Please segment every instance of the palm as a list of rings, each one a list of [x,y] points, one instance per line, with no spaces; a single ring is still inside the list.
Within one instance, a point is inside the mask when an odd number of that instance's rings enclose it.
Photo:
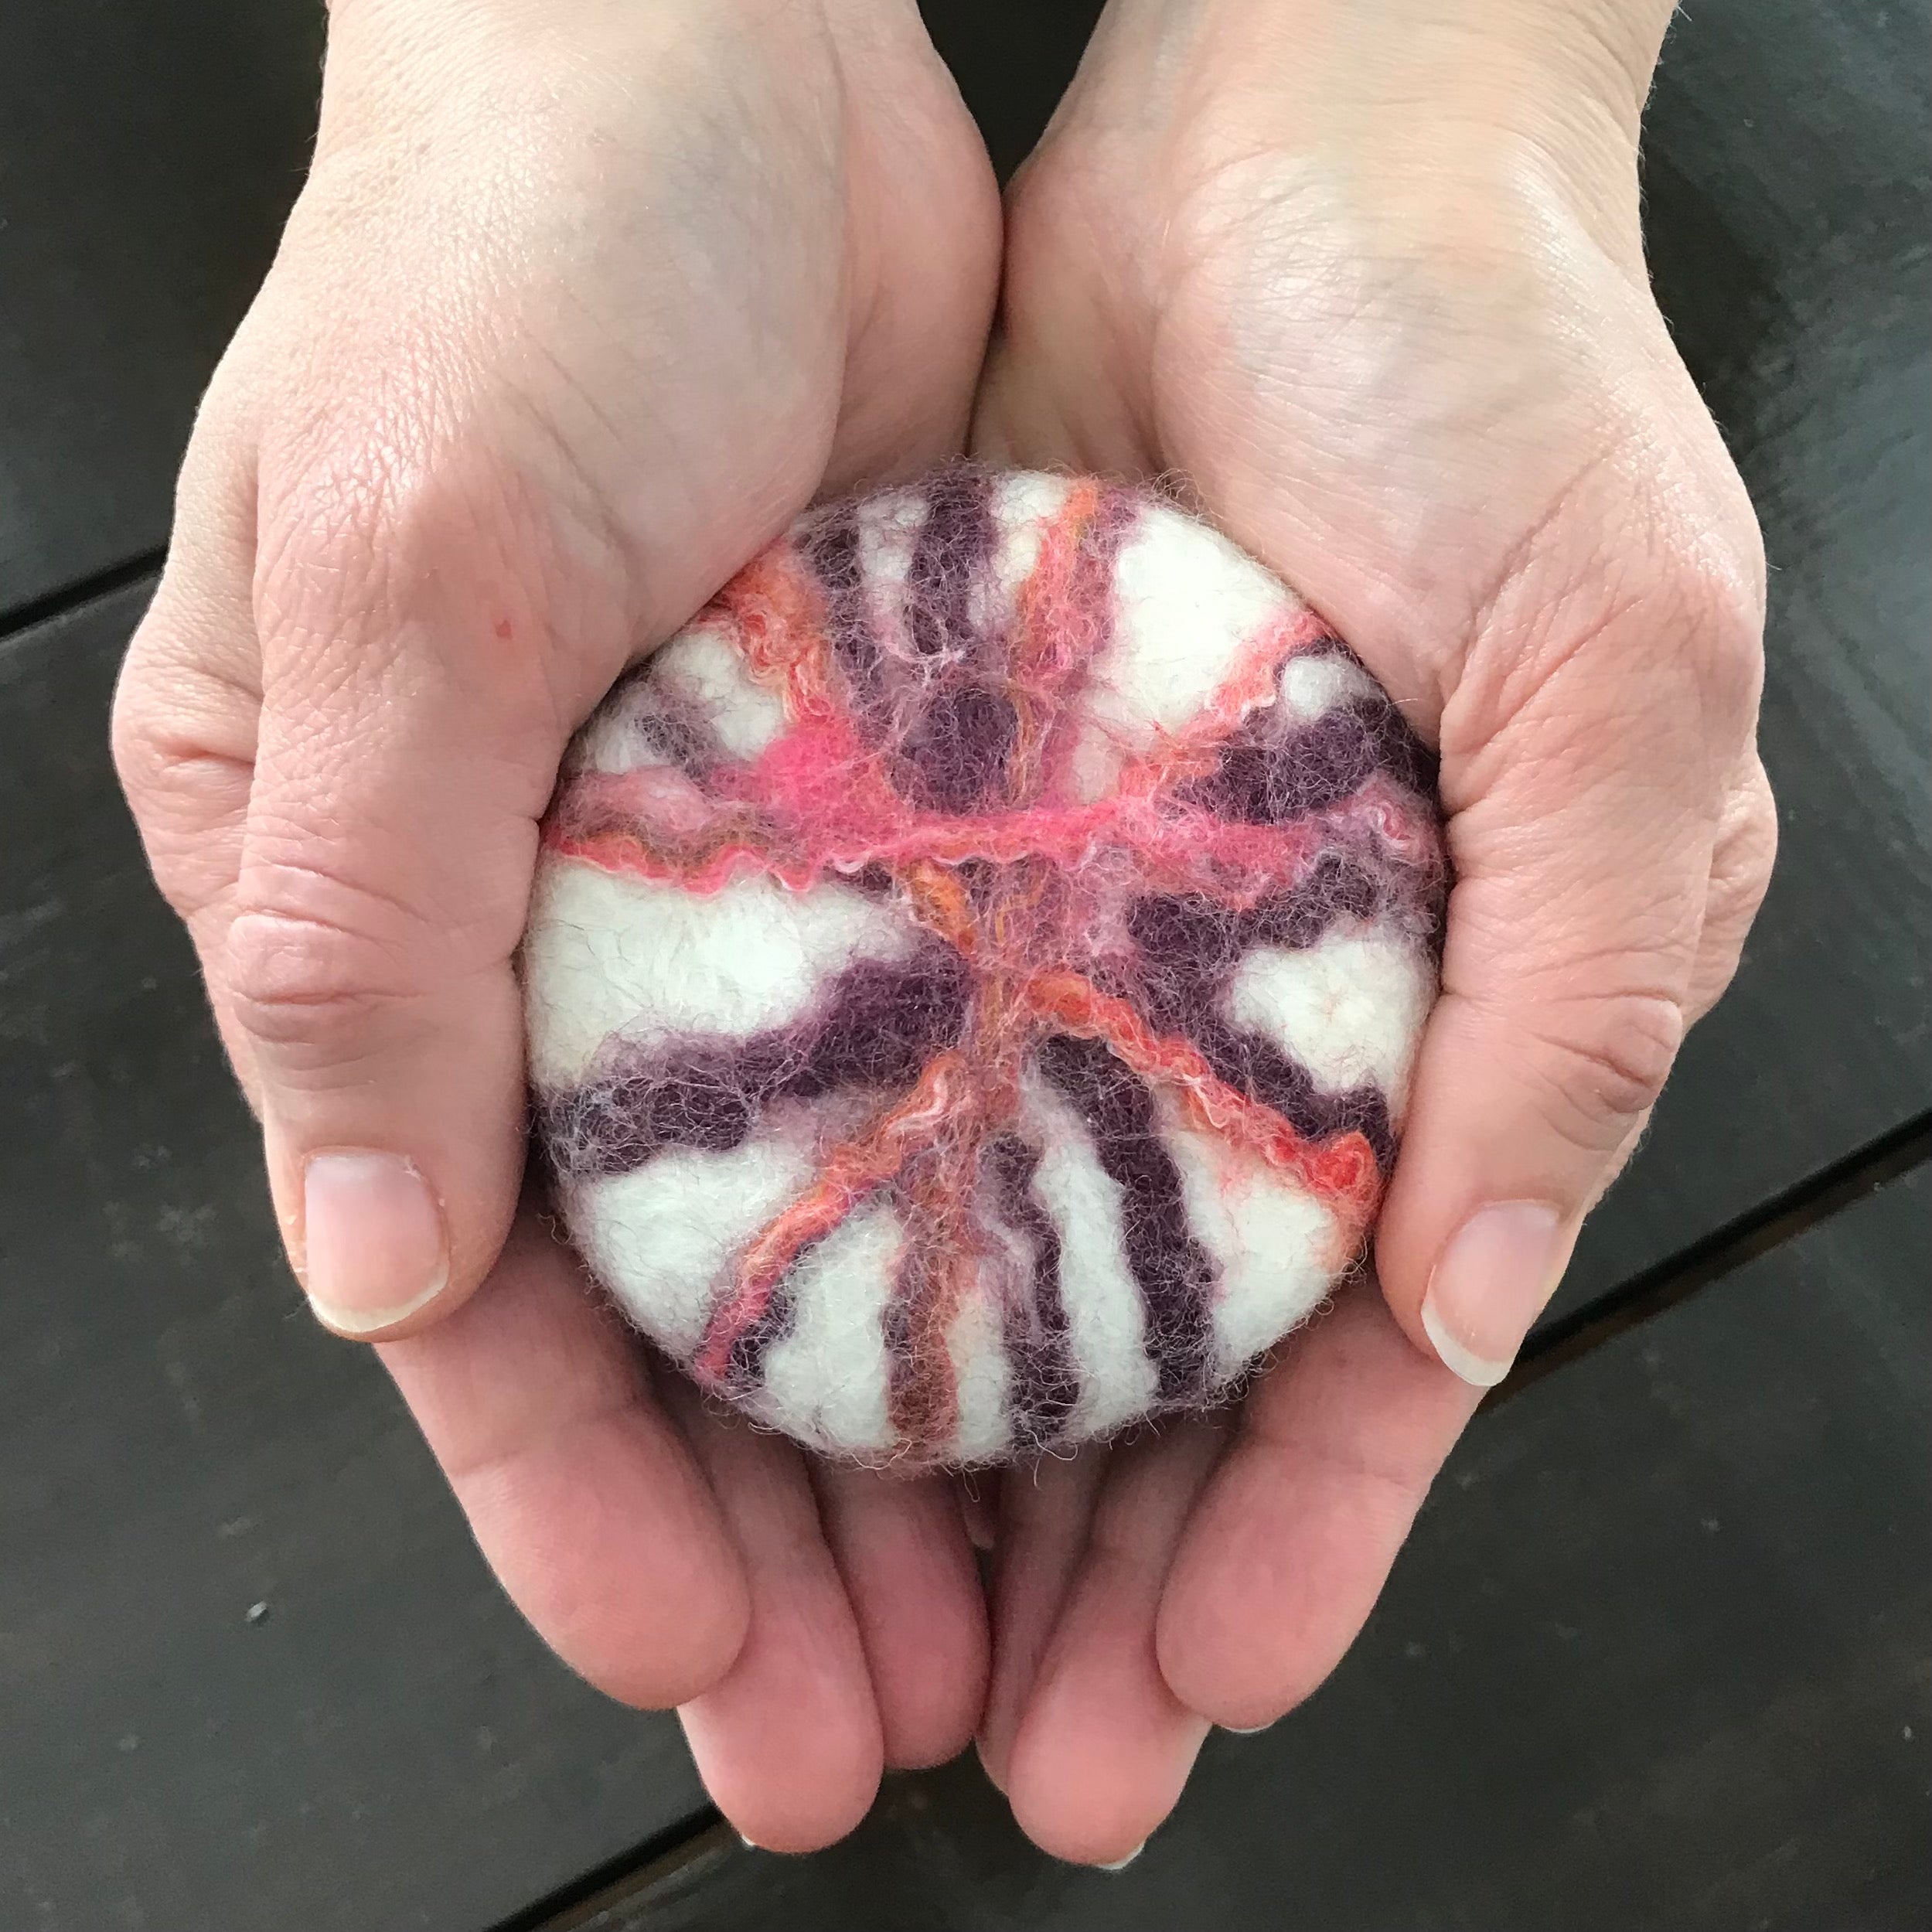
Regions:
[[[1385,219],[1325,181],[1320,165],[1262,121],[1242,124],[1243,89],[1199,90],[1208,107],[1163,120],[1158,73],[1136,71],[1124,42],[1089,63],[1013,196],[1003,319],[976,417],[975,445],[992,458],[1188,479],[1213,516],[1329,616],[1441,749],[1459,867],[1445,980],[1450,992],[1486,905],[1469,881],[1525,813],[1493,779],[1511,721],[1495,670],[1508,636],[1543,607],[1645,596],[1649,534],[1631,469],[1691,477],[1718,502],[1738,502],[1735,482],[1648,298],[1636,233],[1596,236],[1550,203],[1486,213],[1403,189]],[[995,1606],[995,1673],[981,1749],[1030,1831],[1051,1849],[1087,1859],[1120,1857],[1166,1814],[1211,1719],[1241,1728],[1272,1720],[1319,1683],[1360,1628],[1432,1476],[1474,1406],[1474,1394],[1410,1344],[1370,1283],[1361,1284],[1266,1375],[1225,1432],[1208,1425],[1007,1484]],[[1384,1266],[1413,1276],[1415,1205],[1435,1182],[1409,1161],[1380,1249]],[[1705,971],[1711,994],[1729,974],[1720,934]]]
[[[982,148],[916,23],[830,6],[831,34],[805,9],[777,9],[750,53],[722,9],[665,26],[656,53],[607,49],[608,85],[577,47],[552,78],[566,124],[492,118],[479,156],[473,102],[437,103],[449,128],[410,153],[447,155],[370,198],[366,147],[323,155],[274,275],[224,372],[230,395],[271,390],[291,338],[303,345],[299,393],[355,401],[359,368],[416,372],[429,344],[438,441],[402,508],[416,566],[458,598],[504,599],[504,564],[542,578],[496,629],[543,642],[492,663],[477,714],[579,717],[640,646],[665,634],[815,495],[929,467],[963,441],[996,271],[997,199]],[[779,1848],[822,1843],[862,1816],[881,1766],[948,1757],[970,1736],[985,1677],[985,1621],[970,1553],[949,1491],[808,1467],[799,1454],[659,1387],[631,1337],[588,1298],[576,1266],[526,1205],[484,1286],[453,1316],[380,1350],[446,1470],[483,1550],[516,1602],[567,1660],[613,1695],[646,1705],[679,1702],[708,1784],[744,1830]],[[506,775],[503,848],[451,925],[456,972],[504,985],[527,890],[530,833],[554,768],[538,745]],[[312,496],[334,438],[353,451],[361,426],[296,407],[254,425],[265,514],[274,520],[281,477]],[[181,891],[210,963],[220,961],[236,881],[231,850]],[[659,59],[683,63],[676,87],[636,88]],[[845,62],[864,66],[864,87],[842,84]],[[223,1016],[246,1079],[247,1049]],[[469,305],[488,290],[485,327]]]
[[[1238,1726],[1267,1722],[1321,1681],[1365,1617],[1434,1468],[1472,1406],[1469,1392],[1417,1354],[1365,1287],[1291,1349],[1253,1392],[1240,1414],[1041,1467],[1005,1481],[995,1555],[995,1665],[981,1753],[1028,1830],[1050,1849],[1083,1860],[1116,1858],[1138,1843],[1176,1798],[1211,1717]],[[1010,241],[1006,323],[981,399],[975,444],[998,459],[1153,475],[1184,470],[1222,520],[1241,533],[1228,458],[1245,454],[1277,485],[1270,451],[1330,438],[1336,452],[1308,503],[1389,501],[1402,479],[1371,468],[1336,430],[1336,360],[1348,353],[1324,319],[1282,293],[1300,271],[1266,259],[1242,210],[1253,187],[1233,188],[1234,219],[1195,204],[1219,251],[1211,257],[1177,233],[1171,213],[1104,138],[1088,142],[1075,114],[1035,160],[1017,196]],[[1218,272],[1225,260],[1273,291],[1261,312],[1288,314],[1275,353],[1297,381],[1276,383],[1221,346],[1254,295]],[[1310,516],[1310,558],[1346,559],[1352,584],[1386,578],[1373,554],[1377,530]],[[1116,305],[1156,233],[1189,265],[1125,312]],[[1416,690],[1420,670],[1384,657],[1375,666],[1396,690]],[[1345,609],[1331,570],[1315,599]],[[1390,434],[1389,453],[1408,463],[1409,439]],[[1315,574],[1288,573],[1313,591]]]
[[[1152,142],[1136,117],[1116,116],[1106,70],[1078,86],[1062,120],[1015,186],[1004,327],[981,399],[975,438],[988,452],[1151,474],[1181,471],[1234,535],[1262,553],[1341,628],[1382,679],[1434,727],[1457,659],[1532,535],[1547,531],[1573,548],[1543,561],[1548,572],[1589,571],[1605,543],[1639,542],[1624,459],[1662,423],[1688,414],[1700,432],[1663,456],[1709,471],[1722,458],[1648,293],[1637,235],[1598,237],[1556,203],[1471,209],[1453,182],[1381,212],[1361,194],[1343,206],[1316,165],[1282,138],[1221,111]],[[1610,517],[1586,541],[1593,509]]]

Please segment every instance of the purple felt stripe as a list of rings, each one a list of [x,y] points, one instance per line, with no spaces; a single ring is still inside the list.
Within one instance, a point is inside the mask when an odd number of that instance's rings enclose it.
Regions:
[[[1008,1403],[1013,1441],[1023,1448],[1044,1447],[1057,1439],[1078,1399],[1079,1384],[1061,1283],[1061,1240],[1058,1230],[1032,1191],[1041,1153],[1018,1137],[1006,1134],[989,1142],[982,1154],[1003,1218],[1030,1242],[1034,1256],[1031,1295],[1009,1303],[1004,1312],[1003,1338],[1010,1375]]]
[[[1017,730],[1017,716],[1010,700],[1002,693],[978,684],[943,683],[912,723],[892,763],[894,784],[912,802],[926,809],[959,813],[972,811],[997,795]]]
[[[1223,817],[1249,823],[1281,823],[1335,807],[1352,796],[1378,772],[1405,788],[1429,799],[1435,796],[1437,762],[1392,701],[1378,693],[1340,704],[1310,723],[1286,728],[1273,711],[1259,712],[1229,738],[1216,772],[1184,789],[1185,795]]]
[[[971,622],[972,593],[990,574],[998,533],[992,512],[990,479],[983,472],[962,467],[942,473],[931,486],[928,513],[915,542],[905,584],[908,628],[914,649],[923,657],[968,660],[977,656],[980,640]]]
[[[1141,1293],[1146,1320],[1145,1348],[1156,1369],[1157,1399],[1164,1406],[1199,1396],[1207,1387],[1212,1344],[1211,1300],[1220,1271],[1216,1259],[1194,1237],[1187,1218],[1181,1174],[1160,1135],[1153,1099],[1144,1083],[1118,1061],[1102,1042],[1056,1034],[1041,1043],[1038,1062],[1045,1077],[1077,1110],[1091,1136],[1102,1170],[1122,1188],[1121,1222],[1125,1257]]]
[[[885,686],[884,657],[872,624],[861,550],[857,506],[845,503],[830,510],[800,537],[800,554],[816,578],[826,601],[827,635],[834,662],[843,674],[856,717],[876,734],[881,730],[890,698]]]
[[[770,1349],[790,1334],[796,1314],[793,1279],[798,1268],[817,1243],[813,1242],[804,1246],[772,1289],[764,1309],[734,1337],[728,1352],[724,1378],[724,1393],[739,1401],[752,1394],[764,1383],[765,1358]],[[728,1297],[733,1285],[727,1282],[721,1293]]]
[[[651,709],[634,713],[635,731],[647,748],[700,785],[722,761],[722,750],[707,722],[659,690],[651,693]],[[654,660],[647,660],[638,674],[649,679]]]
[[[860,960],[833,980],[819,1010],[794,1024],[738,1041],[712,1038],[641,1048],[618,1040],[580,1087],[543,1099],[543,1140],[560,1174],[574,1181],[604,1178],[634,1170],[667,1147],[727,1152],[743,1143],[765,1109],[779,1099],[809,1099],[842,1089],[898,1090],[911,1086],[930,1057],[959,1040],[972,991],[966,966],[949,948],[935,942],[906,963]]]
[[[894,782],[908,799],[925,809],[956,813],[970,811],[997,796],[1017,726],[1017,714],[1003,688],[1008,667],[999,660],[1000,635],[980,630],[973,622],[973,593],[990,579],[998,533],[992,512],[990,479],[983,473],[963,467],[946,473],[933,485],[929,509],[915,543],[905,588],[907,629],[916,658],[906,671],[900,708],[906,724],[893,758]]]
[[[1389,895],[1389,882],[1352,858],[1331,852],[1297,888],[1237,915],[1208,899],[1153,896],[1137,901],[1128,912],[1128,931],[1139,951],[1140,1000],[1150,1024],[1163,1033],[1187,1039],[1201,1051],[1220,1078],[1282,1115],[1303,1136],[1319,1141],[1351,1130],[1364,1133],[1384,1173],[1392,1168],[1397,1145],[1385,1095],[1371,1082],[1333,1094],[1320,1089],[1307,1069],[1273,1042],[1234,1027],[1221,1016],[1227,986],[1241,959],[1256,945],[1300,948],[1314,945],[1339,918],[1373,917]]]
[[[1384,1175],[1392,1171],[1398,1147],[1386,1096],[1377,1085],[1366,1082],[1335,1093],[1320,1090],[1307,1069],[1272,1042],[1236,1031],[1211,1015],[1194,1024],[1194,1041],[1219,1077],[1279,1114],[1304,1138],[1318,1142],[1351,1130],[1364,1134]]]

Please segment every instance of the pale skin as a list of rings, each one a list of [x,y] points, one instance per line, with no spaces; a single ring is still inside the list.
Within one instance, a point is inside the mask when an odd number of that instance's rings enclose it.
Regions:
[[[1652,0],[1114,0],[1053,128],[1010,196],[1003,243],[1000,203],[978,138],[905,0],[336,0],[316,162],[271,276],[212,386],[183,470],[171,559],[117,700],[116,755],[160,884],[192,929],[221,1031],[259,1115],[290,1256],[326,1325],[377,1344],[509,1593],[561,1656],[615,1697],[679,1710],[707,1787],[745,1836],[779,1851],[830,1843],[864,1814],[882,1767],[940,1762],[973,1739],[1025,1830],[1058,1855],[1104,1865],[1131,1854],[1173,1806],[1207,1729],[1271,1722],[1319,1685],[1361,1626],[1436,1469],[1555,1285],[1579,1223],[1634,1143],[1683,1033],[1727,984],[1770,872],[1776,824],[1755,745],[1763,571],[1749,503],[1647,293],[1637,223],[1637,125],[1669,9]],[[966,445],[993,459],[1185,477],[1209,514],[1311,598],[1440,745],[1457,869],[1443,978],[1375,1255],[1378,1276],[1290,1347],[1238,1412],[980,1486],[994,1581],[983,1594],[952,1488],[830,1468],[709,1412],[641,1358],[520,1198],[522,1047],[513,968],[543,805],[567,737],[625,663],[663,638],[815,496],[919,470]]]

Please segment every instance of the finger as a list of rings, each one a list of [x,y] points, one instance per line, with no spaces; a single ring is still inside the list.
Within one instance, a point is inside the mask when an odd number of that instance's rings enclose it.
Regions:
[[[1075,1862],[1115,1866],[1134,1855],[1178,1800],[1208,1726],[1176,1696],[1161,1673],[1154,1645],[1155,1620],[1173,1555],[1194,1502],[1226,1440],[1222,1422],[1201,1417],[1170,1423],[1161,1434],[1114,1452],[1084,1552],[1018,1726],[1010,1756],[1007,1791],[1017,1821],[1042,1849]]]
[[[619,561],[588,540],[561,556],[563,516],[542,489],[465,446],[417,447],[408,421],[265,466],[254,614],[262,649],[264,707],[233,920],[215,993],[246,1038],[259,1081],[271,1184],[291,1254],[320,1318],[339,1333],[370,1337],[406,1332],[460,1303],[495,1259],[516,1201],[524,1149],[521,1003],[512,963],[524,922],[543,813],[567,735],[622,663],[627,642]]]
[[[666,1708],[689,1699],[720,1678],[736,1656],[748,1623],[748,1599],[743,1568],[709,1490],[680,1433],[659,1405],[634,1338],[592,1296],[571,1257],[527,1214],[481,1291],[434,1331],[380,1345],[380,1352],[447,1476],[485,1557],[521,1612],[564,1661],[605,1693],[640,1707]]]
[[[1658,593],[1600,608],[1603,591],[1576,608],[1562,600],[1478,649],[1444,712],[1443,782],[1457,881],[1450,898],[1441,998],[1426,1030],[1399,1159],[1378,1232],[1377,1266],[1393,1311],[1412,1340],[1478,1386],[1498,1382],[1562,1276],[1583,1215],[1600,1194],[1668,1075],[1688,1020],[1723,785],[1748,731],[1756,692],[1742,619],[1684,610]]]
[[[796,1853],[820,1849],[853,1830],[868,1811],[883,1769],[883,1736],[860,1631],[824,1535],[802,1458],[796,1449],[743,1422],[705,1409],[693,1390],[680,1386],[674,1399],[679,1416],[719,1499],[750,1578],[750,1623],[735,1664],[720,1682],[680,1707],[680,1718],[707,1791],[742,1836],[763,1849]]]
[[[952,1482],[942,1476],[908,1478],[821,1463],[812,1470],[826,1537],[854,1613],[879,1715],[885,1764],[895,1770],[925,1767],[947,1762],[970,1742],[983,1706],[990,1654],[986,1610],[976,1566]]]
[[[1179,1545],[1159,1610],[1156,1643],[1162,1676],[1188,1709],[1229,1729],[1249,1729],[1272,1722],[1315,1689],[1334,1668],[1365,1622],[1430,1482],[1479,1401],[1479,1393],[1412,1348],[1369,1283],[1348,1290],[1250,1392],[1234,1443],[1207,1484]]]
[[[1120,290],[1066,274],[1065,237],[1090,227],[1095,217],[1089,186],[1076,172],[1051,165],[1044,148],[1021,169],[1007,192],[1006,254],[997,325],[986,356],[973,419],[971,446],[976,455],[990,462],[1037,468],[1065,466],[1109,475],[1153,477],[1167,467],[1156,428],[1159,416],[1150,379],[1155,358],[1145,325]]]
[[[959,1509],[970,1543],[975,1551],[985,1555],[995,1547],[1001,1471],[994,1470],[965,1471],[955,1480]]]
[[[1110,1451],[1095,1444],[1072,1457],[1045,1456],[1004,1472],[1000,1484],[1000,1508],[992,1559],[991,1621],[993,1654],[986,1703],[976,1743],[983,1767],[997,1788],[1007,1789],[1008,1757],[1018,1722],[1081,1556]]]
[[[1093,408],[1092,385],[1070,385],[1038,357],[1019,354],[1004,332],[994,338],[976,404],[969,447],[975,458],[993,465],[1024,468],[1062,468],[1099,475],[1137,476],[1154,473],[1147,445],[1124,414]],[[1101,400],[1106,405],[1117,400],[1109,394]],[[1065,407],[1068,397],[1077,399],[1077,407]]]

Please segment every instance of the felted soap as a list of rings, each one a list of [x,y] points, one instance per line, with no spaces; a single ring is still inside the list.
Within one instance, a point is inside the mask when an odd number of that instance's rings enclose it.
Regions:
[[[1446,879],[1432,761],[1391,700],[1317,614],[1222,536],[1153,493],[1096,480],[965,469],[811,513],[614,689],[574,742],[548,817],[523,963],[535,1116],[563,1221],[591,1272],[635,1324],[704,1388],[821,1453],[910,1466],[983,1464],[1107,1435],[1154,1412],[1211,1404],[1316,1307],[1361,1257],[1396,1147],[1416,1045],[1434,995]]]

